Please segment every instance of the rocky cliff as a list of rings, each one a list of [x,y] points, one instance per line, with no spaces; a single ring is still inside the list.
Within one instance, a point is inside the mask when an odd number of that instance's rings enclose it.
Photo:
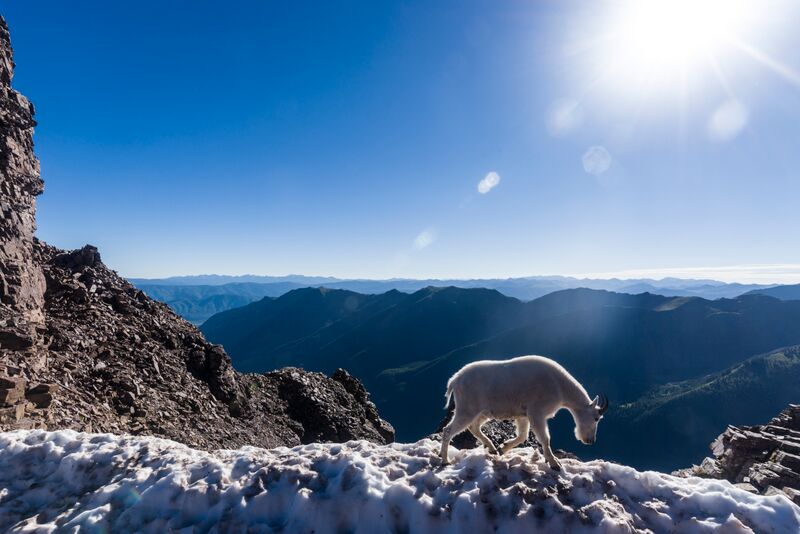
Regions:
[[[35,240],[35,197],[44,190],[33,148],[33,106],[11,87],[14,66],[7,24],[0,17],[0,137],[0,208],[3,214],[0,229],[0,430],[42,428],[156,435],[202,448],[293,445],[315,441],[343,441],[362,438],[382,443],[393,441],[393,428],[380,418],[361,383],[341,369],[329,377],[292,368],[259,375],[236,373],[222,347],[208,343],[194,326],[175,315],[167,306],[152,300],[104,265],[95,246],[67,252]]]
[[[699,476],[705,478],[725,479],[748,491],[764,494],[785,494],[800,506],[800,405],[791,405],[765,425],[738,427],[731,426],[711,444],[713,457],[708,457],[700,465],[675,473],[684,476]]]
[[[42,271],[33,261],[33,237],[35,230],[35,198],[44,191],[39,172],[39,163],[33,152],[34,109],[31,103],[23,96],[12,89],[11,84],[14,72],[14,64],[8,28],[0,18],[0,214],[0,310],[4,314],[0,326],[0,344],[26,349],[34,344],[34,328],[44,320],[42,312],[44,284]]]

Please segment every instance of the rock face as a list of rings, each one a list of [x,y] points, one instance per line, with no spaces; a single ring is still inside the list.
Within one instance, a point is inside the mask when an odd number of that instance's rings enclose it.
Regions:
[[[0,308],[3,312],[4,324],[0,324],[0,345],[17,349],[33,345],[32,328],[43,320],[43,303],[44,281],[41,269],[33,262],[33,237],[35,230],[35,198],[44,191],[40,176],[39,163],[33,152],[34,109],[29,101],[10,87],[14,72],[13,54],[8,28],[4,20],[0,17],[0,196],[0,302]]]
[[[800,505],[800,405],[790,405],[767,424],[739,428],[731,426],[710,445],[714,456],[704,459],[701,465],[677,472],[678,475],[725,479],[753,492],[768,494],[783,492],[791,498],[796,504]]]
[[[10,88],[13,66],[8,30],[0,17],[0,134],[3,138],[0,148],[0,263],[0,431],[22,428],[69,429],[162,436],[199,448],[229,448],[247,445],[270,447],[320,441],[367,439],[386,444],[394,439],[394,429],[379,417],[362,384],[342,370],[332,377],[288,368],[264,375],[244,375],[235,371],[221,346],[209,344],[195,327],[177,316],[165,305],[154,301],[104,265],[97,249],[89,245],[69,253],[35,240],[35,198],[43,189],[32,144],[33,108],[27,100]]]

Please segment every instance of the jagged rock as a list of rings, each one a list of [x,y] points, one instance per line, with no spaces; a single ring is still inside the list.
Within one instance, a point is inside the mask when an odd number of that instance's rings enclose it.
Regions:
[[[751,485],[755,491],[765,495],[777,492],[783,493],[800,505],[800,405],[790,405],[767,424],[740,428],[731,426],[711,444],[713,456],[704,459],[701,465],[678,471],[675,475],[725,479],[733,483]]]
[[[743,482],[739,482],[741,483],[735,483],[734,486],[738,487],[736,488],[742,489],[751,493],[759,493],[757,488],[751,484],[749,483]]]
[[[376,408],[369,400],[363,386],[354,378],[340,370],[335,373],[333,381],[321,373],[309,372],[296,368],[285,368],[263,375],[269,380],[276,381],[278,395],[286,404],[286,414],[303,427],[300,436],[301,443],[308,443],[320,441],[334,441],[341,442],[356,439],[367,439],[378,442],[391,442],[394,438],[394,429],[379,417]],[[356,392],[348,391],[347,387]]]
[[[0,349],[4,349],[14,351],[24,350],[33,347],[34,343],[34,339],[31,332],[20,331],[12,329],[0,329]]]
[[[22,428],[73,429],[87,431],[153,435],[173,439],[198,448],[233,448],[245,445],[268,447],[299,444],[311,438],[328,441],[362,438],[384,443],[394,438],[390,424],[382,421],[360,382],[342,372],[335,379],[297,369],[276,371],[267,375],[243,375],[236,372],[222,347],[209,344],[197,328],[175,315],[166,305],[155,302],[104,265],[96,247],[89,245],[74,251],[63,251],[35,239],[35,197],[43,191],[38,162],[33,152],[33,106],[10,87],[14,64],[7,26],[0,16],[0,258],[0,369],[34,387],[0,387],[6,407],[0,411],[0,431]]]
[[[792,488],[784,487],[783,491],[794,503],[800,505],[800,490]]]
[[[800,456],[787,452],[778,450],[775,455],[774,461],[781,465],[799,473],[800,473]]]
[[[26,98],[12,89],[11,84],[15,67],[9,32],[5,20],[0,17],[0,230],[0,313],[4,316],[18,316],[21,320],[35,324],[42,323],[44,282],[41,270],[33,260],[33,236],[36,228],[35,215],[35,199],[43,190],[43,183],[40,177],[39,163],[33,152],[34,107]],[[5,347],[9,350],[20,350],[16,348]]]
[[[17,403],[23,399],[25,394],[26,380],[23,378],[6,377],[0,376],[0,406],[11,406]]]
[[[24,404],[19,404],[10,407],[0,408],[0,424],[15,424],[21,421],[24,416],[25,412],[25,408]]]
[[[342,384],[346,391],[352,395],[358,403],[362,404],[367,418],[386,442],[393,442],[395,435],[394,428],[386,421],[380,418],[377,408],[373,402],[369,399],[369,394],[361,381],[352,376],[344,369],[338,368],[330,378]]]
[[[31,388],[25,393],[25,397],[38,408],[45,408],[49,407],[53,399],[53,394],[57,388],[51,384],[37,384]]]
[[[100,255],[97,248],[91,245],[85,245],[83,248],[69,252],[62,253],[55,256],[52,260],[52,264],[77,272],[84,267],[93,267],[102,263]],[[90,273],[83,281],[85,285],[93,279]],[[96,291],[96,286],[91,285]]]

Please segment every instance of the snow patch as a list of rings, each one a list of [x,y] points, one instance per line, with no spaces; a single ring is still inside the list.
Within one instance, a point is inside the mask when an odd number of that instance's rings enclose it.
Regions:
[[[418,532],[422,533],[495,531],[507,534],[536,530],[581,532],[711,532],[724,526],[726,532],[800,532],[800,509],[783,496],[757,496],[738,489],[725,482],[695,478],[685,479],[654,472],[644,472],[607,462],[562,460],[565,468],[560,474],[549,469],[533,449],[517,449],[501,457],[487,456],[482,449],[456,452],[453,464],[442,467],[437,455],[438,443],[428,440],[382,446],[359,440],[341,444],[313,444],[291,448],[200,451],[160,438],[77,433],[73,431],[18,431],[0,434],[0,531],[19,532],[92,531],[119,532],[161,532],[172,530],[223,532]]]

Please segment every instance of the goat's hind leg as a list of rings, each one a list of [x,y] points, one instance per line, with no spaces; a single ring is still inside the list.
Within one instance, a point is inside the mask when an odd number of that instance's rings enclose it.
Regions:
[[[482,431],[481,427],[488,419],[481,417],[472,422],[472,423],[469,427],[470,432],[484,445],[484,448],[492,454],[499,454],[497,449],[492,442]]]
[[[441,459],[444,464],[448,463],[448,450],[450,441],[452,437],[469,427],[475,418],[475,416],[471,414],[466,414],[458,411],[458,406],[457,404],[451,420],[444,428],[442,432],[442,440],[440,454]]]
[[[527,417],[520,417],[515,419],[517,434],[515,437],[503,443],[500,447],[500,454],[504,454],[526,440],[528,436],[530,428],[530,424]]]

